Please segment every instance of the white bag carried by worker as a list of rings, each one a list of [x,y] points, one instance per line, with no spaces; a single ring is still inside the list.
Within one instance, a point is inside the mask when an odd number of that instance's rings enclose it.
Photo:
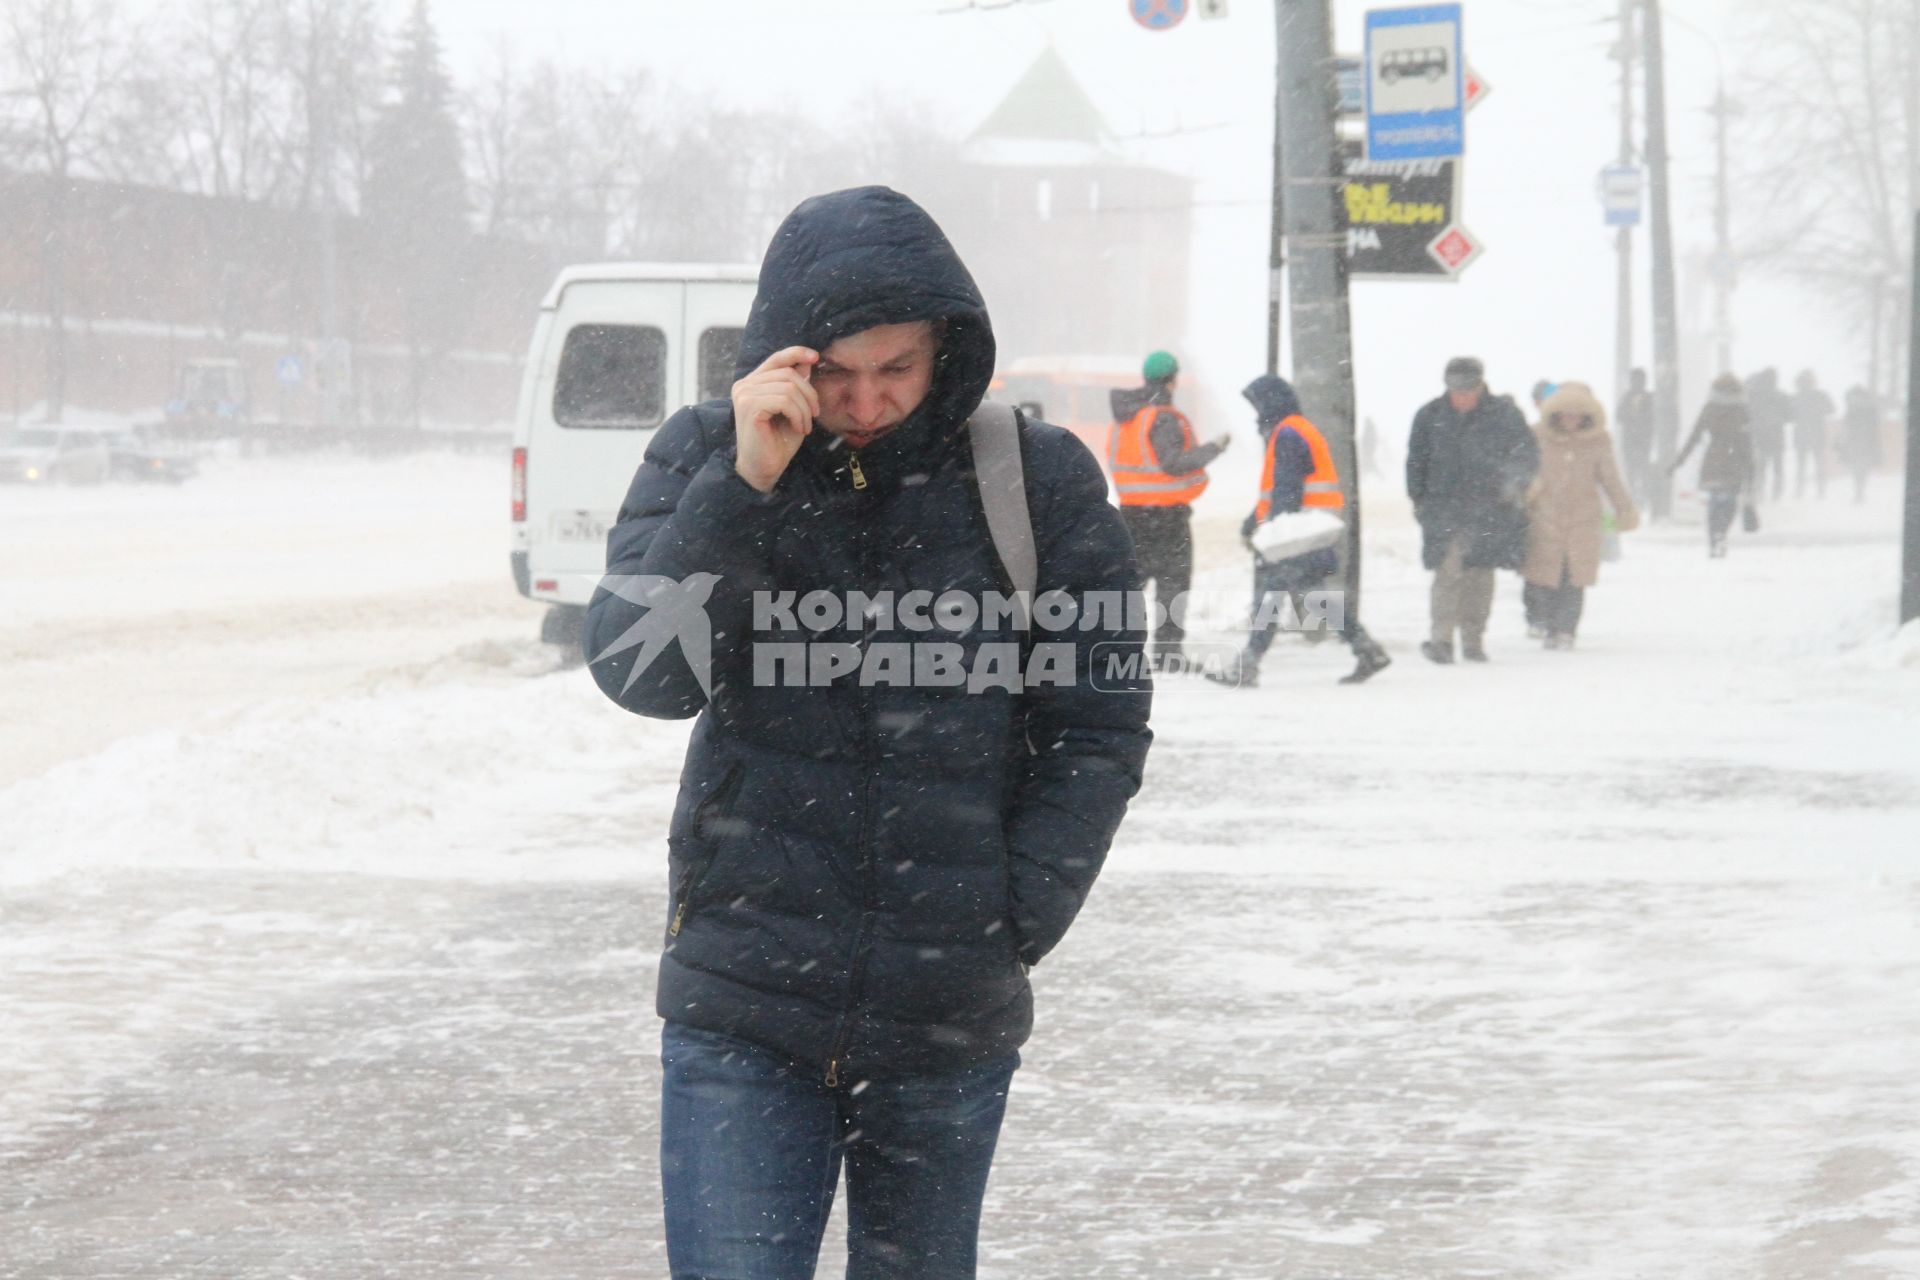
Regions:
[[[1344,520],[1334,511],[1318,508],[1310,508],[1277,515],[1259,525],[1250,537],[1257,558],[1270,563],[1289,559],[1338,544],[1345,534]]]

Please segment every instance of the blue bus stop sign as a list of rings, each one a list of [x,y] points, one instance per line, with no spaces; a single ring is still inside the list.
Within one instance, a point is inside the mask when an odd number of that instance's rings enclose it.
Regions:
[[[298,354],[287,354],[278,358],[275,366],[276,378],[282,386],[297,386],[304,380],[304,365]]]
[[[1137,23],[1151,30],[1164,30],[1176,25],[1186,17],[1190,6],[1187,0],[1129,0],[1131,15]]]
[[[1368,11],[1365,18],[1365,71],[1367,158],[1371,161],[1410,160],[1456,157],[1463,154],[1465,102],[1460,3]]]

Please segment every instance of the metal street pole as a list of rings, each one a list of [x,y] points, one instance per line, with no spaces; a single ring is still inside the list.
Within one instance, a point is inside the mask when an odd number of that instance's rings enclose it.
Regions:
[[[1677,296],[1674,262],[1661,9],[1661,0],[1645,0],[1646,102],[1651,209],[1655,419],[1655,458],[1663,464],[1676,453],[1680,420]],[[1664,465],[1656,468],[1652,515],[1664,519],[1671,509],[1672,481]]]
[[[1267,374],[1278,376],[1281,365],[1281,333],[1282,283],[1285,258],[1284,230],[1285,182],[1282,145],[1285,95],[1286,25],[1285,13],[1290,0],[1276,0],[1275,24],[1276,50],[1273,150],[1268,289]]]
[[[1728,373],[1733,371],[1732,344],[1731,297],[1736,283],[1735,264],[1730,232],[1730,202],[1728,154],[1728,118],[1738,111],[1728,100],[1722,85],[1717,91],[1712,112],[1716,119],[1717,172],[1715,214],[1716,248],[1712,275],[1715,288],[1715,323],[1718,373]]]
[[[1321,428],[1335,454],[1348,514],[1345,591],[1347,618],[1357,621],[1359,608],[1361,513],[1357,456],[1345,231],[1336,206],[1341,177],[1336,132],[1338,86],[1330,0],[1281,0],[1278,6],[1282,159],[1294,384],[1309,418]]]
[[[1910,260],[1910,276],[1908,369],[1903,557],[1903,578],[1900,619],[1903,624],[1920,617],[1920,191],[1915,192],[1913,255]]]
[[[1615,232],[1617,266],[1614,402],[1618,405],[1624,398],[1629,384],[1632,365],[1633,331],[1633,268],[1632,229],[1630,225],[1620,225]],[[1633,23],[1634,0],[1620,0],[1619,15],[1620,29],[1618,51],[1621,67],[1620,129],[1618,165],[1631,166],[1635,159],[1632,133],[1634,117],[1633,102],[1634,61],[1636,56],[1636,39]]]

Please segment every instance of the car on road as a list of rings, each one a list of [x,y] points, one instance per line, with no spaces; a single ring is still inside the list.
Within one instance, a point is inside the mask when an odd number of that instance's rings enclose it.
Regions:
[[[113,479],[135,482],[163,482],[178,485],[198,474],[198,457],[189,450],[148,440],[136,433],[120,433],[108,437],[109,473]]]
[[[110,469],[110,455],[105,440],[99,432],[50,425],[0,430],[0,480],[36,484],[66,483],[71,484],[99,483],[107,479]]]
[[[605,568],[606,536],[653,433],[679,406],[729,396],[736,358],[758,278],[755,266],[617,263],[567,266],[549,289],[535,321],[516,420],[512,457],[510,568],[520,595],[549,605],[541,633],[548,642],[577,646],[587,604]]]

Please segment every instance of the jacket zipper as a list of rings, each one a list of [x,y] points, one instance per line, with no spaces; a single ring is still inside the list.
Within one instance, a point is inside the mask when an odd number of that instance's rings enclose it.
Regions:
[[[708,816],[724,799],[729,797],[742,774],[742,765],[734,764],[695,812],[691,825],[694,840],[704,851],[699,861],[690,869],[680,893],[677,908],[668,929],[669,937],[678,937],[685,922],[696,890],[714,861],[716,852],[706,847],[705,827]]]
[[[849,451],[848,460],[852,482],[852,487],[856,490],[865,490],[868,486],[868,481],[863,472],[857,453]]]
[[[870,694],[863,685],[859,695],[862,706],[862,728],[866,736],[867,768],[861,795],[858,849],[863,898],[861,919],[854,940],[847,1007],[843,1010],[831,1047],[825,1077],[826,1087],[837,1088],[839,1081],[838,1066],[845,1049],[854,1013],[860,1003],[869,948],[867,940],[877,914],[874,878],[871,823],[872,801],[877,769],[872,739]],[[866,580],[871,568],[869,534],[863,526],[860,534],[862,579]],[[874,624],[873,614],[869,613],[863,621],[862,649],[871,643]],[[858,466],[857,456],[849,454],[856,489],[864,487],[866,482]]]

